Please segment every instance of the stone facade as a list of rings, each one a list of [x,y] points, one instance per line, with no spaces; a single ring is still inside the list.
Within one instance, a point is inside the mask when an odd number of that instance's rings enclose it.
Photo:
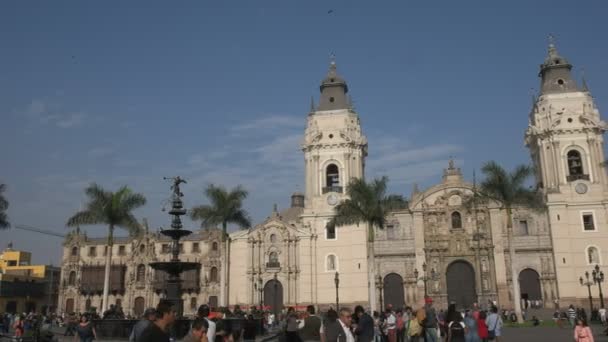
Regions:
[[[586,290],[578,282],[578,277],[595,264],[602,266],[608,255],[608,232],[606,227],[608,178],[601,164],[604,160],[602,135],[606,127],[585,85],[581,90],[570,77],[570,64],[551,47],[546,61],[541,67],[541,95],[535,99],[526,138],[537,173],[538,184],[546,196],[548,210],[536,211],[529,208],[514,208],[513,216],[515,260],[510,259],[507,231],[507,215],[499,203],[471,201],[476,184],[465,180],[453,161],[449,161],[441,182],[422,191],[415,188],[411,195],[408,208],[390,213],[386,228],[375,232],[373,260],[369,261],[365,223],[333,228],[326,225],[334,214],[334,206],[344,198],[346,185],[351,179],[364,177],[367,141],[363,134],[360,119],[350,102],[346,81],[339,76],[334,61],[322,82],[319,105],[312,104],[307,120],[302,146],[305,172],[305,194],[293,193],[291,206],[283,210],[274,209],[265,221],[247,230],[233,232],[223,248],[218,230],[200,231],[185,239],[182,258],[202,262],[201,270],[186,280],[185,308],[188,315],[198,303],[208,302],[212,305],[263,305],[269,307],[316,305],[320,307],[361,304],[374,309],[390,303],[395,307],[421,305],[426,291],[441,307],[452,301],[462,306],[493,301],[506,308],[513,308],[512,281],[517,280],[522,297],[553,307],[553,301],[560,300],[562,305],[586,301]],[[153,306],[164,293],[150,279],[155,276],[147,264],[168,257],[163,251],[163,240],[156,234],[146,233],[143,237],[116,241],[112,259],[116,266],[116,278],[124,272],[125,286],[111,290],[110,303],[121,300],[126,312],[137,314],[143,306]],[[74,233],[65,241],[63,266],[61,308],[82,311],[88,306],[99,306],[100,290],[82,284],[83,269],[103,264],[103,240],[89,239],[83,234]],[[226,248],[230,267],[223,273],[220,254]],[[199,247],[198,253],[191,249],[196,242]],[[518,275],[511,275],[511,262]],[[220,288],[220,282],[227,284],[224,292]],[[96,247],[99,257],[89,252]]]
[[[157,261],[170,261],[170,240],[157,233],[151,233],[146,230],[142,237],[130,238],[116,238],[112,251],[112,269],[110,285],[109,303],[121,306],[125,314],[140,315],[146,307],[155,306],[164,295],[161,273],[153,270],[148,264]],[[59,311],[87,312],[91,307],[99,309],[102,303],[103,271],[105,263],[105,239],[89,238],[78,230],[69,235],[64,242],[60,291]],[[180,257],[186,260],[202,263],[200,270],[184,276],[184,314],[194,314],[201,303],[211,303],[217,306],[220,292],[220,274],[222,266],[220,262],[221,230],[199,230],[180,241]]]

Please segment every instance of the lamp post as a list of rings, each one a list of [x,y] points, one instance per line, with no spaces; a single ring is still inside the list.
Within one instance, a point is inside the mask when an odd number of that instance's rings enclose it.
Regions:
[[[339,278],[339,274],[336,270],[335,274],[334,283],[335,281],[336,295],[336,307],[339,312],[339,282],[340,282]]]
[[[258,277],[258,283],[259,297],[259,301],[260,311],[264,312],[263,311],[263,281],[261,277],[262,276]]]
[[[275,321],[279,322],[278,321],[278,309],[277,305],[278,291],[278,286],[277,273],[274,273],[274,278],[273,276],[274,281],[273,286],[274,284],[274,305]]]
[[[601,283],[604,282],[604,274],[602,270],[601,272],[599,265],[596,264],[596,265],[592,272],[592,277],[594,282],[598,285],[600,301],[600,307],[604,309],[604,303],[603,294],[602,290]]]
[[[587,286],[588,290],[588,296],[589,300],[590,310],[589,312],[593,312],[592,298],[591,291],[591,287],[594,283],[593,281],[589,279],[589,271],[588,273],[586,270],[585,275],[586,280],[584,280],[582,276],[579,279],[581,286]]]
[[[422,280],[424,285],[424,297],[426,298],[428,297],[428,293],[427,282],[430,280],[435,280],[437,275],[434,269],[431,269],[431,274],[430,278],[427,274],[427,267],[426,262],[423,262],[422,266],[423,274],[420,278],[419,275],[419,271],[416,269],[414,269],[414,275],[416,279],[416,282],[420,280]]]
[[[384,310],[383,295],[383,283],[382,278],[379,274],[377,277],[377,286],[379,290],[380,298],[380,306],[382,312]]]

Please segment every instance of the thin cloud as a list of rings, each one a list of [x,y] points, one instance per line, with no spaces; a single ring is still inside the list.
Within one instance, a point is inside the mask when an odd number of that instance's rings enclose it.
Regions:
[[[305,128],[305,120],[301,117],[287,116],[275,115],[259,118],[252,121],[243,123],[235,126],[230,129],[234,133],[241,133],[245,131],[255,130],[262,129],[285,128]]]
[[[56,105],[52,104],[47,101],[39,99],[33,99],[22,112],[29,119],[43,125],[52,125],[64,129],[76,127],[83,124],[87,116],[84,112],[78,112],[66,111]]]
[[[93,148],[88,151],[87,150],[87,155],[92,158],[99,158],[111,155],[114,151],[114,148],[105,146],[103,146],[99,147]]]

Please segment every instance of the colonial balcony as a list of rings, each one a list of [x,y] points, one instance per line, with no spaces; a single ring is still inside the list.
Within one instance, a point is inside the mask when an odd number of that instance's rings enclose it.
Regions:
[[[590,176],[587,174],[572,174],[574,175],[569,175],[567,176],[567,180],[568,182],[572,182],[578,180],[585,180],[589,181],[590,180]]]
[[[324,194],[330,192],[343,193],[343,187],[341,186],[328,186],[322,188],[322,193]]]
[[[280,268],[280,262],[276,261],[271,261],[273,262],[267,262],[266,264],[266,268],[269,269],[276,269]]]

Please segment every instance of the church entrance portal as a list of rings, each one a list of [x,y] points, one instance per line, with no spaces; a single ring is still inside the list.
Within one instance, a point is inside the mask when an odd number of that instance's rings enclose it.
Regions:
[[[542,299],[540,282],[539,275],[535,270],[528,268],[520,272],[519,277],[520,290],[522,299],[527,300],[540,300]]]
[[[448,298],[448,303],[456,303],[457,309],[472,308],[472,304],[477,301],[476,288],[475,272],[472,266],[467,261],[456,261],[448,266],[446,275]]]
[[[275,313],[280,312],[283,308],[283,287],[280,281],[273,279],[268,281],[264,287],[264,305],[270,307],[271,311]]]
[[[384,279],[383,290],[384,288],[384,301],[385,305],[392,305],[393,310],[401,309],[404,305],[404,299],[403,278],[399,275],[395,273],[389,273]]]

